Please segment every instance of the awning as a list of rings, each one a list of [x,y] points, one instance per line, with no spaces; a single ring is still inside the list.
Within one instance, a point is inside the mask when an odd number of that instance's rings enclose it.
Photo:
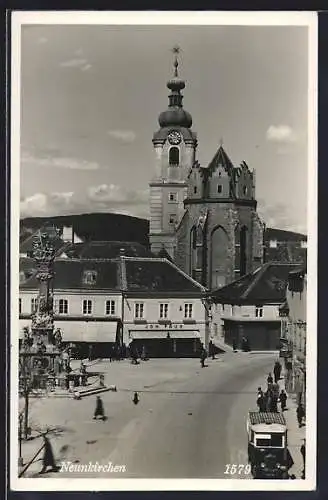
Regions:
[[[117,325],[117,321],[82,321],[55,321],[54,331],[58,328],[61,330],[62,336],[62,340],[65,342],[90,342],[94,343],[101,342],[105,342],[113,343],[116,341]],[[23,328],[27,326],[31,327],[31,320],[20,320],[19,339],[23,339],[24,335],[23,332]]]
[[[116,341],[117,325],[117,321],[110,322],[90,321],[86,322],[78,321],[55,321],[55,329],[60,328],[62,335],[62,340],[65,342],[88,342],[97,343],[102,342],[107,343],[113,343]]]
[[[192,330],[170,330],[165,330],[129,330],[129,336],[131,340],[138,339],[164,339],[168,338],[169,333],[169,338],[174,339],[191,339],[200,338],[200,332]]]

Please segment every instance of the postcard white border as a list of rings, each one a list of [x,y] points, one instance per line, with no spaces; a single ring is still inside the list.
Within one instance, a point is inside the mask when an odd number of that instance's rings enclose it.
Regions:
[[[46,479],[18,478],[18,448],[16,439],[10,439],[10,488],[19,491],[187,491],[268,491],[272,490],[287,491],[291,490],[308,491],[316,489],[316,464],[317,374],[317,297],[317,95],[317,57],[318,51],[317,12],[221,12],[217,11],[197,12],[160,11],[126,12],[65,12],[55,11],[51,12],[13,11],[12,16],[11,62],[11,234],[10,238],[11,252],[11,392],[15,397],[10,398],[10,432],[12,437],[17,436],[18,428],[17,416],[18,412],[18,327],[19,265],[19,210],[20,190],[19,186],[20,166],[20,76],[21,54],[21,26],[26,24],[41,25],[65,24],[76,25],[84,24],[93,25],[176,25],[287,26],[307,26],[309,30],[309,49],[308,156],[308,251],[307,328],[307,366],[312,368],[307,370],[307,424],[306,428],[307,448],[307,480],[281,481],[241,480],[227,479],[110,479],[97,478],[89,479],[74,478],[64,479]]]

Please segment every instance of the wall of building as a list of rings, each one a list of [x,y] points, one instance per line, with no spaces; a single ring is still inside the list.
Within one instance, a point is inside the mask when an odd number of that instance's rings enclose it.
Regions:
[[[245,337],[248,339],[250,348],[253,351],[259,350],[270,351],[279,349],[280,327],[280,321],[274,321],[265,320],[259,321],[244,321],[242,320],[234,321],[230,319],[224,319],[224,341],[228,344],[232,346],[235,340],[237,349],[242,349],[242,338]]]
[[[63,292],[54,292],[54,304],[55,314],[59,315],[59,300],[64,299],[68,300],[68,315],[62,314],[60,316],[69,316],[80,317],[82,318],[86,316],[83,312],[83,300],[87,299],[92,301],[92,312],[91,316],[98,317],[106,317],[106,301],[111,300],[115,301],[115,316],[121,317],[122,299],[120,293],[113,293],[109,294],[103,293],[93,293],[88,291],[83,293],[79,292],[71,292],[67,293]],[[31,314],[31,299],[37,297],[38,295],[37,291],[20,291],[21,307],[21,314],[26,315]]]
[[[232,318],[235,320],[246,321],[244,320],[260,323],[271,321],[278,321],[279,323],[277,327],[281,328],[280,323],[279,309],[279,305],[264,305],[260,308],[258,308],[254,305],[242,305],[242,306],[227,304],[213,304],[211,308],[212,322],[211,329],[212,335],[222,338],[224,337],[224,320]],[[257,316],[256,313],[257,308],[258,309]],[[260,309],[263,311],[260,313]]]
[[[286,361],[286,378],[288,381],[288,391],[297,393],[297,398],[305,404],[306,376],[306,353],[307,331],[306,315],[307,301],[307,278],[305,274],[303,281],[303,291],[293,291],[290,286],[287,288],[286,297],[289,310],[288,316],[284,318],[282,332],[282,336],[286,338],[291,349],[292,354],[292,358]]]
[[[159,331],[164,339],[169,332],[179,342],[191,343],[195,338],[198,346],[200,342],[207,346],[209,339],[209,335],[206,325],[205,308],[200,298],[128,298],[124,298],[122,310],[122,294],[59,293],[55,293],[55,326],[62,330],[63,340],[69,342],[86,342],[99,343],[115,342],[116,324],[120,328],[121,320],[124,324],[122,340],[127,346],[131,341],[131,332],[138,332],[139,336],[143,331],[145,339],[154,340],[159,337]],[[31,299],[37,298],[37,292],[20,292],[21,305],[21,311],[19,323],[20,337],[22,338],[23,328],[31,325]],[[60,299],[68,299],[68,314],[59,314],[57,304]],[[107,300],[115,300],[115,315],[106,315],[105,305]],[[92,300],[93,307],[90,315],[83,314],[83,299]],[[144,309],[143,319],[135,318],[135,303],[144,303]],[[168,311],[167,318],[160,319],[160,303],[168,305]],[[185,318],[185,304],[192,304],[192,317]],[[187,349],[185,353],[191,352]]]
[[[236,231],[246,226],[246,266],[245,270],[247,274],[261,265],[263,258],[263,226],[256,213],[254,208],[247,206],[240,206],[222,201],[213,203],[194,203],[186,205],[188,212],[177,232],[177,247],[176,262],[185,272],[190,273],[191,268],[190,263],[192,258],[191,253],[191,232],[193,227],[197,225],[199,218],[202,214],[207,213],[207,222],[205,228],[206,236],[204,245],[206,256],[204,264],[206,268],[206,287],[213,289],[229,284],[241,275],[235,271],[239,268],[239,253],[240,247],[236,246]]]
[[[195,330],[199,331],[200,337],[202,342],[206,343],[205,332],[205,308],[200,298],[170,298],[125,298],[124,303],[124,326],[123,335],[124,341],[127,345],[130,340],[130,333],[134,331],[144,331],[145,337],[151,338],[154,334],[156,337],[156,331],[162,330],[182,332]],[[160,303],[169,303],[168,316],[167,320],[171,323],[160,322]],[[140,302],[144,303],[144,310],[143,321],[136,320],[135,315],[135,304]],[[184,315],[184,307],[185,303],[192,304],[193,314],[191,320],[185,320]]]

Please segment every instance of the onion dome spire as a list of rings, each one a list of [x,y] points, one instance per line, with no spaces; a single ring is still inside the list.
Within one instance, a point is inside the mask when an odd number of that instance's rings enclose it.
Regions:
[[[161,127],[165,127],[173,125],[190,128],[192,124],[192,118],[190,114],[183,109],[183,103],[182,105],[183,96],[181,92],[185,87],[185,81],[179,78],[178,71],[179,62],[178,61],[178,56],[180,53],[180,47],[176,46],[172,49],[174,56],[174,60],[173,64],[174,68],[173,73],[173,78],[167,82],[167,87],[171,90],[171,94],[169,96],[169,105],[168,110],[160,114],[159,119],[159,123]]]

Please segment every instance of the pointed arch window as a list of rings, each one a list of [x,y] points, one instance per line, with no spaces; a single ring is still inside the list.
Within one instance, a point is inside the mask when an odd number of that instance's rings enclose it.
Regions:
[[[235,269],[234,271],[235,275],[235,280],[242,276],[246,274],[247,270],[247,227],[245,226],[240,227],[238,224],[235,230]]]
[[[172,166],[178,166],[180,162],[180,152],[178,147],[171,147],[169,151],[169,164]]]

